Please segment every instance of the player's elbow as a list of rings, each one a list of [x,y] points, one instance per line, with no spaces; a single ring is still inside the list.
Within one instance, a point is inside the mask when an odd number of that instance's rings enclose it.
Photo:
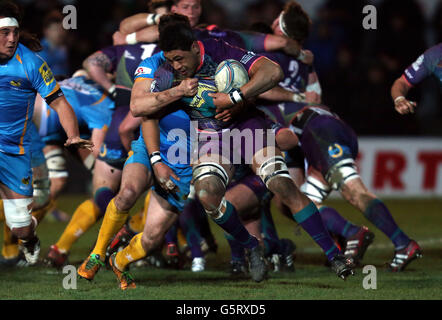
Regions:
[[[272,62],[272,64],[270,68],[269,69],[268,76],[273,86],[275,86],[284,79],[284,74],[281,67],[277,64]]]

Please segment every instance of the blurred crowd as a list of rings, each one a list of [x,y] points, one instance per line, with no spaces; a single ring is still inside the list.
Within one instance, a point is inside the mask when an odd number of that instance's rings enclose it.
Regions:
[[[402,116],[395,112],[390,93],[391,85],[418,56],[431,46],[442,41],[442,0],[298,0],[311,16],[313,23],[310,36],[304,46],[315,54],[314,64],[322,86],[324,103],[329,106],[354,128],[358,135],[385,136],[412,135],[442,135],[442,91],[436,79],[429,78],[410,92],[410,99],[416,101],[419,105],[415,114]],[[118,29],[120,21],[131,14],[147,11],[147,0],[118,0],[96,1],[74,0],[18,0],[24,10],[23,28],[36,34],[41,39],[44,48],[42,54],[56,74],[70,74],[81,66],[83,59],[96,50],[112,44],[112,34]],[[256,22],[271,23],[284,6],[285,0],[204,0],[202,22],[218,25],[223,28],[246,29]],[[74,5],[77,10],[77,30],[64,30],[62,26],[62,8],[66,5]],[[362,8],[368,4],[374,4],[377,10],[377,30],[365,30],[362,26],[363,15]]]

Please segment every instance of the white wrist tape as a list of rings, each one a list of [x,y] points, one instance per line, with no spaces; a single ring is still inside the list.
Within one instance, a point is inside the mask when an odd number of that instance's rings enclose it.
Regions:
[[[233,104],[236,104],[244,100],[244,96],[241,91],[240,89],[236,89],[230,93],[229,96]]]
[[[405,99],[403,100],[407,99],[403,96],[399,96],[395,98],[394,101],[395,105],[399,100]]]
[[[157,24],[157,19],[159,15],[158,15],[154,13],[149,13],[151,14],[148,14],[146,21],[148,26],[154,25]]]
[[[293,102],[304,102],[305,100],[305,95],[302,93],[294,93],[292,97]]]
[[[115,85],[113,85],[108,89],[108,93],[112,95],[115,91],[116,89]]]
[[[155,163],[163,161],[162,160],[161,155],[159,151],[157,151],[153,152],[150,156],[150,160],[152,167]]]
[[[309,84],[306,88],[306,92],[314,92],[321,96],[322,92],[322,90],[319,81],[316,81],[316,82]]]
[[[15,18],[11,17],[0,18],[0,28],[7,27],[19,27],[18,21]]]
[[[136,32],[132,32],[134,33],[131,33],[126,36],[126,40],[127,44],[136,44],[137,42],[136,36]]]

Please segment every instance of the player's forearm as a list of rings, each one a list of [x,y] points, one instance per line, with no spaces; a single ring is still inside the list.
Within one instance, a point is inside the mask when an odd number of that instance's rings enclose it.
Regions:
[[[137,31],[147,26],[147,18],[148,14],[146,13],[139,13],[124,19],[120,22],[119,31],[125,34],[129,34]]]
[[[131,112],[134,117],[138,117],[143,116],[147,117],[155,114],[160,111],[166,107],[171,103],[176,101],[182,98],[185,92],[176,87],[174,87],[167,90],[160,92],[149,92],[145,91],[140,94],[133,91],[132,92],[130,107]]]
[[[61,124],[68,138],[79,137],[79,130],[77,118],[72,108],[63,95],[53,101],[49,106],[54,109],[57,113]]]
[[[297,41],[284,36],[272,35],[271,34],[266,37],[265,43],[265,47],[266,51],[276,51],[281,50],[285,52],[287,54],[296,57],[298,56],[301,50],[301,46]]]
[[[96,52],[83,61],[83,66],[88,72],[91,79],[101,85],[105,90],[109,91],[113,84],[107,76],[107,72],[111,72],[111,61],[107,56],[100,52]]]
[[[139,42],[157,42],[159,38],[158,26],[149,26],[136,31],[136,41]]]
[[[131,143],[134,139],[135,137],[134,131],[140,126],[141,122],[142,121],[138,118],[133,117],[131,113],[128,113],[127,115],[119,127],[119,131],[120,139],[123,145],[128,152],[131,148]]]
[[[282,80],[284,75],[282,70],[279,65],[275,63],[264,57],[259,60],[257,60],[250,70],[250,81],[243,86],[241,90],[245,98],[252,98],[257,96],[273,88]]]
[[[146,147],[150,156],[154,151],[159,151],[160,149],[160,132],[157,119],[151,119],[143,118],[142,125],[141,123],[142,132]]]
[[[391,89],[391,96],[393,100],[394,100],[401,96],[406,97],[410,88],[409,86],[402,77],[400,78],[398,78],[394,83]]]
[[[273,101],[278,101],[285,102],[294,101],[294,97],[295,93],[279,86],[277,86],[259,95],[259,98],[268,100]]]

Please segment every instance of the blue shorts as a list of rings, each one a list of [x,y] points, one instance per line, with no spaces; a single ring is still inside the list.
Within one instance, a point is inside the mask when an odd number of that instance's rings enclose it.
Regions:
[[[190,182],[192,178],[192,167],[188,166],[184,167],[178,167],[171,164],[164,160],[163,156],[163,162],[170,167],[173,171],[180,179],[179,181],[175,180],[172,176],[171,179],[178,187],[180,191],[176,193],[168,193],[155,182],[153,189],[170,204],[179,210],[181,212],[187,202],[187,198],[190,191]],[[132,142],[131,146],[131,150],[127,159],[124,165],[135,163],[139,163],[143,165],[151,172],[153,172],[145,145],[143,139],[139,139]]]
[[[30,153],[25,154],[21,155],[16,155],[0,152],[0,182],[7,186],[8,188],[17,193],[26,196],[32,197],[33,193],[32,180],[31,157]]]

